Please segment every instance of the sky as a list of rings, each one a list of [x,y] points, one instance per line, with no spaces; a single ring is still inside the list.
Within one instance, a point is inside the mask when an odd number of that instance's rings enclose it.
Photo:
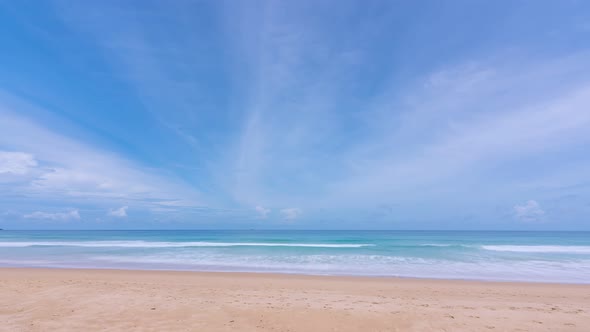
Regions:
[[[395,229],[590,230],[590,1],[461,0],[449,1],[266,1],[116,0],[94,1],[62,0],[0,0],[0,227],[6,229]]]

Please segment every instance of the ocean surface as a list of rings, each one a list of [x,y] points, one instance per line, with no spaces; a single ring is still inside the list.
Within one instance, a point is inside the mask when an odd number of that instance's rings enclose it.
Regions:
[[[5,231],[0,231],[0,266],[23,267],[91,268],[216,271],[267,272],[324,275],[352,275],[512,281],[558,282],[571,283],[590,283],[590,232],[400,231],[135,231]]]

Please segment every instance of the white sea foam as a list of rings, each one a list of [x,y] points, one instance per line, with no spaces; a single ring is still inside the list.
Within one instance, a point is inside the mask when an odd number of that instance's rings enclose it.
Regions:
[[[93,252],[87,250],[75,251],[63,256],[52,255],[44,258],[34,255],[11,252],[3,257],[0,250],[0,266],[9,266],[20,267],[25,266],[75,268],[104,268],[215,271],[293,273],[331,275],[354,275],[411,277],[512,281],[571,282],[590,284],[590,259],[582,259],[555,261],[539,259],[529,260],[508,260],[483,258],[475,260],[457,260],[446,258],[432,258],[401,256],[358,254],[349,254],[345,251],[331,254],[289,254],[272,251],[260,251],[255,254],[233,253],[223,250],[181,250],[170,251],[143,251],[120,253],[115,251]]]
[[[509,261],[485,260],[476,262],[456,261],[445,259],[428,259],[415,257],[372,255],[243,255],[210,254],[191,252],[177,254],[160,254],[123,257],[124,256],[94,256],[94,262],[104,266],[137,266],[152,269],[169,269],[216,271],[294,273],[332,275],[356,275],[413,277],[486,280],[564,282],[590,283],[590,260],[565,261],[561,262],[536,260],[522,261]]]
[[[302,247],[325,248],[358,248],[372,246],[372,244],[334,244],[312,243],[270,243],[266,242],[262,243],[240,242],[161,242],[139,241],[49,241],[38,241],[34,242],[0,242],[0,247],[22,247],[45,246],[60,246],[83,247],[112,247],[135,248],[153,248],[196,247],[229,247],[240,246],[263,247]]]
[[[493,251],[513,252],[534,253],[571,253],[590,254],[590,246],[570,246],[548,245],[485,245],[480,247],[483,249]]]

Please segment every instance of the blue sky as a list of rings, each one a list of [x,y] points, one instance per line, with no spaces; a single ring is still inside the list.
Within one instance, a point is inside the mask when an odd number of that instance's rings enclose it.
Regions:
[[[25,229],[160,228],[437,229],[590,229],[590,3],[586,1],[89,1],[22,1],[0,1],[0,227]]]

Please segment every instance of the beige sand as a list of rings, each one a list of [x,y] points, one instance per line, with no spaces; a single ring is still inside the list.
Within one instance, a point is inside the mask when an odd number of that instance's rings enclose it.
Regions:
[[[24,269],[0,269],[0,331],[307,331],[590,331],[590,285],[580,285],[447,281],[385,278],[324,277],[259,274],[167,272],[95,270]]]

